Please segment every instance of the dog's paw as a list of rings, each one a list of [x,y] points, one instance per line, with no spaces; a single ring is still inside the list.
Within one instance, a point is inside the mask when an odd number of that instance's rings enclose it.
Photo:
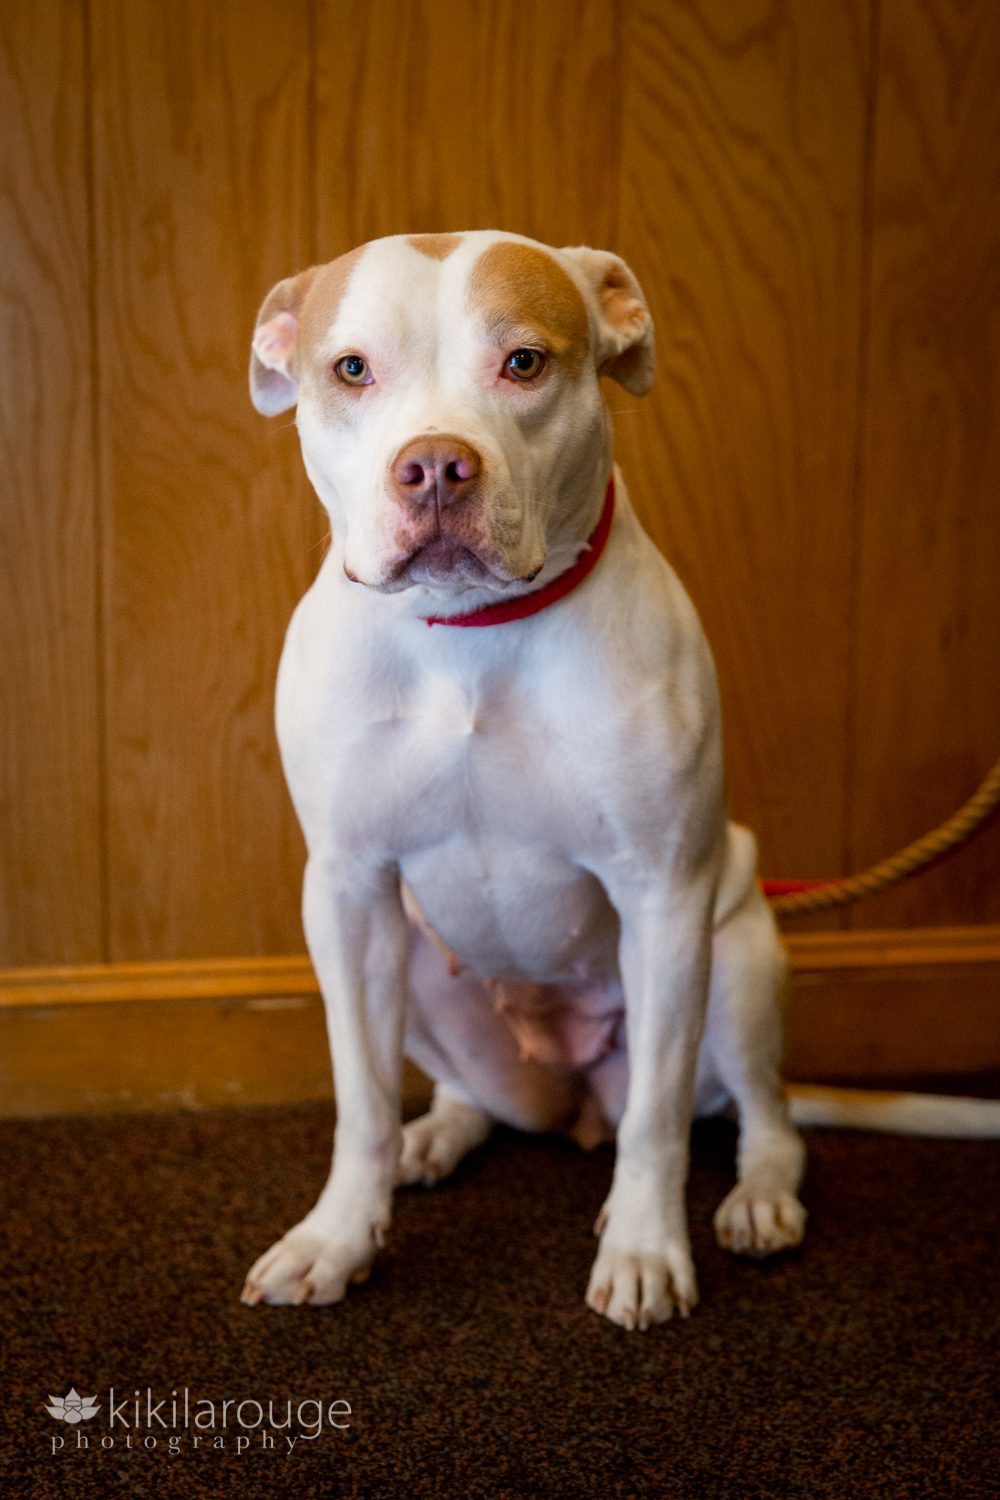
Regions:
[[[698,1301],[695,1273],[690,1254],[684,1245],[668,1244],[662,1254],[626,1251],[602,1244],[593,1267],[586,1296],[586,1303],[591,1309],[627,1330],[644,1330],[654,1324],[669,1320],[676,1312],[682,1317],[687,1317]]]
[[[300,1224],[292,1229],[257,1260],[247,1276],[240,1300],[249,1307],[261,1304],[323,1306],[344,1300],[349,1284],[366,1281],[376,1250],[383,1243],[381,1229],[373,1228],[368,1242],[353,1246],[334,1240]]]
[[[433,1185],[451,1174],[466,1154],[484,1141],[490,1132],[492,1122],[486,1114],[474,1107],[455,1100],[437,1101],[432,1111],[405,1125],[397,1179],[399,1185],[425,1184]]]
[[[714,1215],[714,1229],[719,1245],[735,1254],[763,1258],[796,1248],[803,1239],[807,1214],[798,1199],[791,1192],[755,1187],[750,1184],[739,1184],[726,1197]]]

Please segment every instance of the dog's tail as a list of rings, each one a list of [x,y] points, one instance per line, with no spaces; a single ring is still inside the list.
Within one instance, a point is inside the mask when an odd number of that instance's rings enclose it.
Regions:
[[[883,1092],[797,1084],[789,1084],[788,1091],[791,1116],[796,1124],[932,1137],[1000,1138],[1000,1100],[895,1092]]]

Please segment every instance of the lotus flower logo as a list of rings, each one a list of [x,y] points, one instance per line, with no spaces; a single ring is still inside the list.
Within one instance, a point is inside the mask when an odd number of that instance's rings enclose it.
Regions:
[[[81,1396],[72,1388],[64,1398],[49,1396],[49,1404],[45,1409],[54,1418],[75,1424],[93,1417],[99,1409],[96,1396],[86,1397]]]

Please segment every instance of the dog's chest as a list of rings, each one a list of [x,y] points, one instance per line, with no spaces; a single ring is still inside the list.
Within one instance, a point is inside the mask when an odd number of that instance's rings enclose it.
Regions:
[[[432,927],[469,967],[484,975],[518,975],[548,982],[561,977],[578,984],[588,981],[588,964],[603,968],[603,956],[613,945],[616,920],[603,888],[579,857],[601,834],[603,815],[586,791],[578,729],[509,673],[485,680],[428,671],[408,682],[382,680],[367,687],[364,719],[355,706],[326,747],[327,815],[335,844],[397,864]]]
[[[353,823],[361,817],[370,838],[401,856],[465,842],[482,849],[497,842],[550,849],[565,844],[567,818],[563,804],[581,774],[571,732],[510,681],[484,684],[439,673],[430,673],[399,691],[369,701],[369,715],[363,724],[356,718],[341,743],[340,790],[337,800]]]

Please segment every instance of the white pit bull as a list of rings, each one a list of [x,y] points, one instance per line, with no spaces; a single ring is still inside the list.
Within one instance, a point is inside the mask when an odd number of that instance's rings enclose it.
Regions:
[[[719,1243],[736,1252],[767,1256],[800,1243],[806,1215],[796,1196],[804,1159],[779,1083],[783,954],[757,878],[754,837],[726,820],[718,692],[709,650],[688,595],[638,523],[612,459],[612,433],[598,378],[604,374],[641,395],[653,381],[653,329],[641,289],[620,258],[587,248],[551,249],[513,234],[476,233],[386,238],[278,284],[263,303],[253,343],[250,385],[257,410],[271,415],[295,406],[306,470],[332,520],[332,548],[291,622],[278,679],[277,720],[285,771],[308,845],[303,924],[326,1004],[338,1109],[333,1169],[315,1207],[251,1268],[245,1302],[331,1304],[366,1273],[388,1227],[395,1184],[439,1181],[501,1121],[525,1130],[567,1129],[586,1145],[615,1134],[618,1154],[586,1303],[629,1330],[688,1313],[698,1299],[684,1212],[689,1130],[693,1115],[734,1108],[740,1120],[739,1181],[714,1218]],[[404,1050],[436,1081],[432,1111],[401,1130],[400,1093]]]

